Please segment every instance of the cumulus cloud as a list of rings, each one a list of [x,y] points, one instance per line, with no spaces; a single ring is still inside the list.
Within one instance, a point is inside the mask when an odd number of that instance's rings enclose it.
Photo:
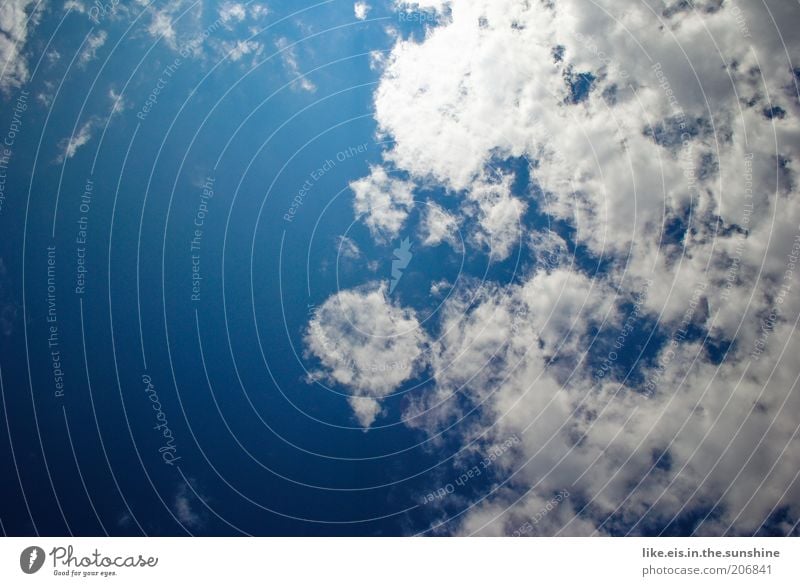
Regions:
[[[677,59],[672,40],[658,30],[659,21],[643,6],[620,17],[621,24],[616,24],[598,8],[581,12],[568,3],[551,8],[508,1],[453,6],[451,23],[437,28],[421,43],[406,40],[396,45],[376,97],[377,119],[384,131],[397,139],[388,159],[417,176],[434,178],[455,190],[466,190],[494,157],[528,156],[539,160],[536,179],[556,196],[548,212],[572,220],[580,213],[582,234],[597,251],[609,246],[624,248],[639,233],[662,221],[664,203],[678,210],[688,202],[691,189],[684,176],[689,165],[697,166],[715,141],[714,135],[702,132],[710,124],[701,93],[718,103],[726,102],[731,114],[740,111],[730,84],[731,72],[702,58],[708,49],[690,37],[699,35],[699,23],[679,28],[675,34],[686,36],[702,85],[687,77],[690,69]],[[679,99],[695,145],[685,165],[658,145],[644,128],[661,124],[675,114],[654,70],[629,47],[627,23],[641,21],[650,34],[642,35],[653,61],[658,60]],[[590,70],[599,80],[578,105],[570,101],[570,87],[564,76]],[[772,132],[759,108],[748,109],[742,121],[720,115],[722,129],[749,122],[748,131]],[[704,16],[691,14],[682,18],[702,18],[720,38],[731,37],[731,20],[723,14]],[[768,80],[774,95],[793,80],[787,65],[770,69],[783,79]],[[745,45],[731,42],[735,54],[730,58],[743,64],[752,61]],[[730,154],[731,170],[744,153],[732,146],[719,145]],[[699,188],[695,204],[703,211],[711,206]],[[560,62],[553,55],[555,47],[564,47]],[[606,23],[609,30],[597,35],[598,23]],[[713,188],[714,177],[704,179]],[[617,8],[609,2],[612,15]]]
[[[568,266],[573,260],[569,253],[568,246],[564,238],[549,228],[548,229],[531,233],[529,239],[529,247],[533,256],[537,262],[537,266],[544,270],[551,270],[560,266]]]
[[[467,199],[472,205],[470,213],[477,218],[478,228],[473,235],[473,239],[479,244],[487,248],[493,258],[500,260],[507,258],[515,245],[520,241],[522,234],[522,218],[527,206],[523,201],[511,194],[511,175],[505,175],[496,180],[477,180],[470,189]]]
[[[443,310],[441,332],[431,352],[431,367],[437,384],[435,393],[430,393],[412,410],[436,421],[455,418],[461,405],[447,401],[456,397],[456,392],[469,398],[473,404],[502,405],[511,406],[515,394],[534,393],[545,403],[553,396],[536,382],[540,380],[557,394],[559,382],[567,379],[572,364],[547,364],[556,355],[577,355],[593,323],[614,322],[617,316],[611,291],[603,284],[589,279],[580,273],[559,269],[549,273],[539,272],[521,285],[503,288],[491,283],[470,286],[449,298]]]
[[[459,221],[457,217],[450,213],[442,207],[434,203],[429,203],[425,210],[420,228],[422,242],[426,246],[436,246],[444,242],[456,247],[460,244],[458,237]]]
[[[368,13],[371,9],[371,6],[365,2],[356,2],[354,5],[354,11],[355,17],[359,20],[366,20]]]
[[[410,379],[419,371],[427,338],[414,312],[410,309],[401,307],[387,298],[385,284],[377,287],[342,291],[332,296],[315,311],[305,336],[306,347],[310,355],[319,360],[320,368],[312,375],[321,380],[344,387],[351,393],[348,401],[361,425],[368,429],[381,411],[380,400],[399,388],[401,384]]]
[[[446,528],[461,533],[510,534],[530,520],[557,491],[569,489],[569,496],[531,530],[540,534],[639,533],[692,517],[696,534],[757,533],[772,514],[800,519],[795,413],[799,406],[793,387],[797,341],[790,335],[800,304],[788,291],[795,285],[799,217],[796,170],[799,153],[797,71],[800,39],[776,33],[775,22],[788,30],[798,25],[798,11],[785,3],[692,6],[618,2],[526,2],[519,0],[415,3],[450,15],[422,39],[399,40],[388,58],[374,101],[381,134],[393,140],[385,159],[414,180],[440,186],[461,201],[465,216],[475,221],[466,235],[503,259],[519,239],[537,260],[532,272],[510,288],[487,284],[473,298],[455,294],[444,305],[440,337],[431,350],[430,365],[436,388],[413,402],[407,413],[414,425],[432,434],[474,405],[481,421],[462,429],[464,445],[479,438],[487,446],[517,433],[521,447],[503,461],[509,481]],[[591,280],[569,259],[565,237],[523,226],[529,198],[556,223],[569,226],[572,241],[608,264]],[[608,335],[636,356],[629,328],[654,329],[665,339],[652,341],[657,355],[630,368],[615,364],[598,376],[598,358],[614,363],[624,348],[609,348]],[[514,173],[490,171],[513,159],[526,161],[534,190],[512,194]]]
[[[380,241],[385,241],[396,237],[404,225],[410,211],[414,207],[413,188],[413,183],[389,176],[385,168],[381,166],[372,166],[368,176],[351,183],[350,187],[354,193],[354,209],[357,216],[362,217],[373,236]]]

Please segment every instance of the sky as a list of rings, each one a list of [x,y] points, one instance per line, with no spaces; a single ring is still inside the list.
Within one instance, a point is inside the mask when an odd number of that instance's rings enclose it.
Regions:
[[[789,2],[520,0],[122,1],[101,2],[8,0],[0,9],[0,149],[0,467],[0,530],[6,535],[80,535],[797,536],[800,532],[798,349],[800,229],[797,168],[800,151],[800,7]]]

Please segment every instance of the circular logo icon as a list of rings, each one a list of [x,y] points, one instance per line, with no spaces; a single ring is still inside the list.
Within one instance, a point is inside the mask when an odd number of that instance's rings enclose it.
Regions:
[[[35,546],[30,546],[23,550],[20,556],[20,566],[23,572],[27,574],[33,574],[40,570],[44,563],[46,555],[42,548]]]

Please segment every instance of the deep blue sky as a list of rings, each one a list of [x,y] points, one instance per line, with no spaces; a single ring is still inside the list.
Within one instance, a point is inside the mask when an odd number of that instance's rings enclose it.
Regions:
[[[7,535],[404,535],[421,533],[454,514],[453,530],[470,504],[497,493],[511,501],[529,490],[522,480],[509,480],[499,465],[452,489],[456,495],[430,503],[426,496],[450,485],[485,456],[463,441],[487,424],[487,416],[464,391],[452,399],[466,414],[456,422],[447,419],[436,434],[403,423],[408,407],[435,390],[430,364],[381,401],[385,412],[365,431],[347,401],[349,389],[310,376],[322,367],[303,339],[315,310],[338,292],[389,283],[394,249],[403,237],[411,238],[414,256],[390,300],[417,313],[432,338],[441,324],[440,301],[430,287],[443,279],[457,296],[482,279],[502,288],[524,284],[544,263],[527,237],[550,229],[563,240],[570,270],[620,293],[617,308],[623,322],[634,310],[634,295],[614,279],[627,258],[594,252],[571,220],[547,215],[546,192],[532,177],[540,161],[502,154],[487,163],[495,174],[514,176],[510,194],[526,202],[521,238],[501,261],[474,244],[475,216],[465,211],[469,199],[428,178],[415,183],[416,206],[398,237],[381,241],[354,214],[351,184],[382,163],[393,138],[379,134],[373,97],[382,74],[380,59],[401,39],[423,40],[429,21],[401,19],[388,2],[374,2],[366,20],[357,20],[350,1],[314,3],[274,0],[267,11],[218,21],[223,2],[172,14],[172,31],[160,38],[151,18],[120,10],[93,23],[84,12],[53,7],[43,12],[25,45],[29,80],[4,90],[0,133],[15,125],[0,221],[0,373],[2,377],[0,440],[0,528]],[[634,321],[610,376],[636,393],[675,329],[644,310]],[[654,511],[632,519],[624,510],[596,513],[608,533],[689,534],[699,521],[723,518],[724,503],[698,500],[674,517]],[[434,203],[465,219],[461,228],[469,245],[424,247],[418,242],[425,204]],[[561,106],[580,109],[595,101],[608,71],[565,68]],[[681,341],[700,344],[705,361],[719,365],[734,343],[704,326],[707,301]],[[580,369],[596,370],[613,349],[621,323],[605,324],[588,319],[590,343]],[[663,231],[663,254],[675,254],[691,238],[693,219],[688,209],[649,231]],[[665,445],[647,452],[643,477],[671,474],[676,463]],[[776,533],[794,517],[781,506],[763,523],[762,533]],[[593,516],[586,494],[575,489],[570,507]],[[189,54],[186,41],[205,32],[208,38]],[[79,266],[86,268],[85,291],[76,291]],[[571,54],[553,47],[554,67]],[[340,243],[344,235],[359,251],[349,255]],[[407,170],[392,168],[396,180],[411,180]],[[651,129],[654,148],[670,146]],[[54,368],[63,379],[64,393],[57,391]],[[725,223],[711,211],[701,221]],[[589,423],[596,413],[578,413]],[[702,138],[699,125],[689,138]]]

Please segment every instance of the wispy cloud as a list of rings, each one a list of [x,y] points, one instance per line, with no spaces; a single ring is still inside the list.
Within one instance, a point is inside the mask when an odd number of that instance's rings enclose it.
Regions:
[[[312,92],[316,91],[316,85],[301,72],[297,56],[295,49],[285,37],[281,37],[276,42],[276,47],[280,50],[281,58],[286,69],[292,78],[296,78],[293,86],[308,92]]]
[[[85,66],[90,62],[96,58],[97,52],[106,42],[108,36],[107,32],[103,30],[100,30],[95,33],[89,35],[83,48],[78,58],[78,62],[81,66]]]
[[[391,177],[383,166],[372,166],[369,175],[349,184],[354,194],[354,209],[357,216],[362,217],[374,237],[381,242],[395,238],[403,226],[410,211],[414,207],[413,184],[407,181]]]
[[[58,145],[59,153],[56,159],[56,163],[61,163],[68,159],[74,157],[78,150],[85,145],[91,140],[93,129],[96,123],[96,119],[91,119],[86,122],[71,136],[61,140]]]
[[[190,486],[185,483],[181,483],[178,487],[173,500],[173,509],[178,520],[186,527],[190,529],[197,529],[202,528],[205,524],[205,518],[203,514],[197,510],[198,498]]]
[[[349,237],[342,235],[336,238],[338,254],[342,257],[351,260],[355,260],[361,258],[362,252],[356,243]]]

